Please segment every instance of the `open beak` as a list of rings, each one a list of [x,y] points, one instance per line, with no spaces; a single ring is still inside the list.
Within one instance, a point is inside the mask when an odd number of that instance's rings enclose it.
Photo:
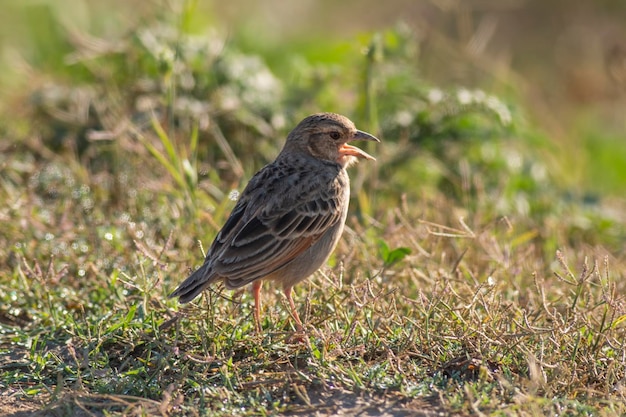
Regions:
[[[339,150],[340,154],[345,155],[354,156],[354,157],[372,160],[375,160],[375,158],[359,148],[344,143]],[[360,140],[365,140],[369,141],[380,142],[380,140],[374,136],[368,133],[358,130],[357,130],[353,137],[349,141]]]

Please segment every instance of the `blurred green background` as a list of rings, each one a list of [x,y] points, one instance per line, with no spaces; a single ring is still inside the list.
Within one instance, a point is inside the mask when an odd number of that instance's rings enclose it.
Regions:
[[[486,384],[476,396],[471,384],[448,384],[444,410],[475,414],[479,398],[485,413],[563,414],[563,403],[589,416],[611,403],[618,416],[623,403],[624,248],[626,244],[626,1],[452,0],[325,1],[91,0],[3,0],[0,15],[0,231],[0,323],[11,327],[0,344],[0,356],[9,357],[0,384],[42,404],[61,392],[134,396],[167,408],[170,396],[185,395],[183,410],[195,411],[207,401],[226,416],[247,409],[251,415],[293,406],[294,390],[265,391],[286,374],[275,374],[275,351],[300,368],[302,351],[271,338],[289,328],[289,318],[278,302],[267,302],[269,338],[252,337],[247,294],[222,297],[208,291],[201,302],[184,308],[166,297],[202,258],[198,240],[207,247],[234,206],[233,196],[258,168],[275,158],[289,130],[306,115],[323,110],[342,113],[383,141],[362,146],[378,160],[351,168],[352,198],[346,232],[330,262],[330,278],[311,280],[301,296],[312,327],[321,324],[313,351],[304,354],[311,368],[296,378],[309,389],[330,378],[351,390],[399,388],[409,395],[435,394],[452,358],[484,358]],[[536,357],[544,361],[548,380],[533,375]],[[397,361],[408,371],[378,372]],[[362,290],[373,295],[364,305],[358,299]],[[262,382],[240,391],[241,381]],[[490,362],[504,373],[491,374]]]
[[[184,33],[219,38],[218,42],[236,46],[241,52],[258,54],[279,80],[289,83],[303,74],[296,72],[300,65],[334,64],[348,81],[352,65],[355,87],[359,85],[358,57],[368,45],[374,33],[381,33],[402,23],[412,34],[416,59],[409,63],[422,80],[440,86],[461,86],[484,89],[523,109],[522,116],[544,133],[540,140],[550,142],[552,152],[547,156],[558,179],[574,189],[592,193],[607,193],[620,196],[626,189],[626,142],[624,138],[626,69],[626,3],[613,1],[495,1],[424,0],[420,1],[301,1],[295,2],[273,1],[118,1],[104,2],[84,0],[5,0],[0,18],[0,83],[4,118],[13,118],[22,111],[25,92],[60,79],[69,84],[79,84],[91,75],[71,64],[84,59],[76,54],[77,45],[114,49],[144,22],[153,22],[156,17],[166,21],[175,21]],[[344,111],[354,104],[348,97],[346,103]]]

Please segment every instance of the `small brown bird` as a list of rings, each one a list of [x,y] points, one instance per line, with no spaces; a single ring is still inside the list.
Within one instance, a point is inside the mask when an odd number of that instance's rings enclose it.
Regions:
[[[178,297],[181,303],[189,302],[212,283],[221,280],[227,289],[236,289],[251,283],[255,302],[254,316],[257,330],[261,331],[260,322],[260,291],[263,278],[281,283],[298,330],[304,331],[292,298],[292,287],[312,274],[324,264],[337,244],[343,230],[348,210],[350,190],[347,168],[359,158],[374,160],[371,155],[347,143],[356,140],[379,141],[375,136],[356,129],[354,123],[344,116],[331,113],[318,113],[303,119],[288,136],[285,145],[275,161],[267,165],[252,177],[226,222],[209,249],[203,265],[182,282],[169,297]]]

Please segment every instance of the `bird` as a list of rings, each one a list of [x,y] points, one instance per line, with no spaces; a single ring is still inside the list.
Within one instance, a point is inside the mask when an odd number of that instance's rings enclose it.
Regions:
[[[373,156],[348,143],[359,140],[381,142],[374,135],[358,130],[349,118],[335,113],[317,113],[304,118],[288,135],[282,149],[274,161],[265,166],[250,179],[226,221],[209,248],[203,264],[188,277],[171,293],[170,298],[178,297],[180,303],[188,303],[214,283],[221,281],[227,289],[238,289],[251,283],[254,300],[254,318],[257,332],[261,332],[260,312],[261,306],[260,293],[263,280],[271,280],[281,284],[298,332],[305,332],[292,297],[293,286],[309,277],[325,263],[335,248],[342,234],[348,211],[350,192],[349,176],[346,169],[359,159],[376,160]]]

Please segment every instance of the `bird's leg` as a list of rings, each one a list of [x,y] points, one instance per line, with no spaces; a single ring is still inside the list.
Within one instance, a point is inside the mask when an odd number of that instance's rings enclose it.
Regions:
[[[284,293],[288,300],[290,307],[292,315],[296,322],[296,327],[298,332],[304,332],[304,328],[302,323],[297,312],[292,296],[292,287],[285,287],[284,289]]]
[[[253,282],[252,290],[255,304],[254,307],[254,316],[257,333],[261,333],[262,331],[260,317],[261,302],[260,299],[260,293],[262,285],[262,280],[257,280]]]

